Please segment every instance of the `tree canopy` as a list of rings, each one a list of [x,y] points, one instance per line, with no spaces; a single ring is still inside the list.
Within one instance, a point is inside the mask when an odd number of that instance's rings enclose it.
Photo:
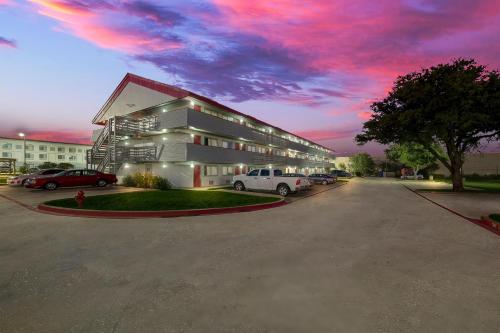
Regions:
[[[374,172],[375,166],[375,164],[372,158],[369,154],[365,153],[358,153],[349,158],[350,164],[349,166],[351,171],[353,171],[356,175],[365,176],[363,175],[368,175]]]
[[[388,159],[394,161],[398,161],[407,166],[411,167],[417,176],[419,171],[427,167],[432,165],[436,162],[437,158],[427,149],[423,146],[419,144],[413,143],[404,143],[402,144],[395,144],[390,146],[385,152]],[[437,151],[441,152],[440,148],[441,147],[437,146],[433,148]]]
[[[387,97],[370,105],[373,112],[372,118],[364,123],[363,132],[355,138],[360,145],[370,141],[388,144],[418,143],[426,149],[448,169],[452,175],[454,190],[463,190],[462,177],[462,168],[465,154],[478,148],[484,140],[491,140],[500,138],[500,74],[496,71],[488,71],[485,66],[479,65],[472,59],[458,59],[448,64],[442,64],[398,77]],[[442,147],[447,155],[442,155],[436,150],[437,146]]]

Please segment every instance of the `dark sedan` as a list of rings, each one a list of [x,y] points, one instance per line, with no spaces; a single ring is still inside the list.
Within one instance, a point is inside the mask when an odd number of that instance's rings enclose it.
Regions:
[[[352,174],[346,171],[342,170],[332,170],[331,175],[339,177],[351,178],[352,176]]]
[[[54,175],[39,176],[31,178],[26,181],[25,187],[39,189],[54,190],[59,187],[93,186],[103,187],[109,184],[113,184],[117,182],[116,175],[104,173],[94,170],[90,170],[84,169],[82,170],[67,170]]]
[[[312,174],[308,176],[308,178],[311,182],[324,185],[331,184],[335,183],[337,180],[336,176],[331,175],[327,174]]]

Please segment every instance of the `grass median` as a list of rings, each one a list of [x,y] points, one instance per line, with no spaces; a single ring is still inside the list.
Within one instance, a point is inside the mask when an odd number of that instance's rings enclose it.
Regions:
[[[92,196],[86,197],[83,209],[96,210],[141,211],[180,210],[192,209],[221,208],[243,206],[275,202],[280,200],[280,198],[264,196],[259,196],[218,191],[188,190],[170,190],[166,191],[150,191],[112,194]],[[78,209],[77,204],[73,198],[45,201],[46,205],[58,207]]]

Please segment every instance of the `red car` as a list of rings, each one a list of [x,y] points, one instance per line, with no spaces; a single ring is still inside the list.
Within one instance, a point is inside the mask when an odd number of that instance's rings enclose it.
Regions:
[[[58,173],[59,174],[39,176],[28,179],[25,184],[26,188],[44,189],[53,190],[59,187],[91,186],[96,186],[103,187],[109,184],[113,184],[117,182],[116,175],[104,173],[94,170],[90,170],[84,169],[82,170],[69,170]]]

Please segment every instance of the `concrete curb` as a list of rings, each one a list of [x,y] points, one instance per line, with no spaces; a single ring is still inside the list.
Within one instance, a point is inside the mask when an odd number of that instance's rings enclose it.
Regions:
[[[491,226],[491,224],[482,219],[476,219],[468,217],[447,207],[436,202],[428,198],[422,194],[416,191],[405,185],[402,185],[406,188],[415,194],[424,199],[450,212],[460,217],[481,227],[499,236],[500,236],[500,230]]]
[[[38,205],[37,211],[45,213],[53,214],[76,217],[105,218],[118,218],[123,219],[146,218],[166,218],[188,216],[213,215],[255,211],[273,208],[283,206],[289,204],[282,199],[275,202],[251,205],[231,207],[198,209],[184,210],[145,211],[116,211],[73,209],[50,206],[43,204]]]

